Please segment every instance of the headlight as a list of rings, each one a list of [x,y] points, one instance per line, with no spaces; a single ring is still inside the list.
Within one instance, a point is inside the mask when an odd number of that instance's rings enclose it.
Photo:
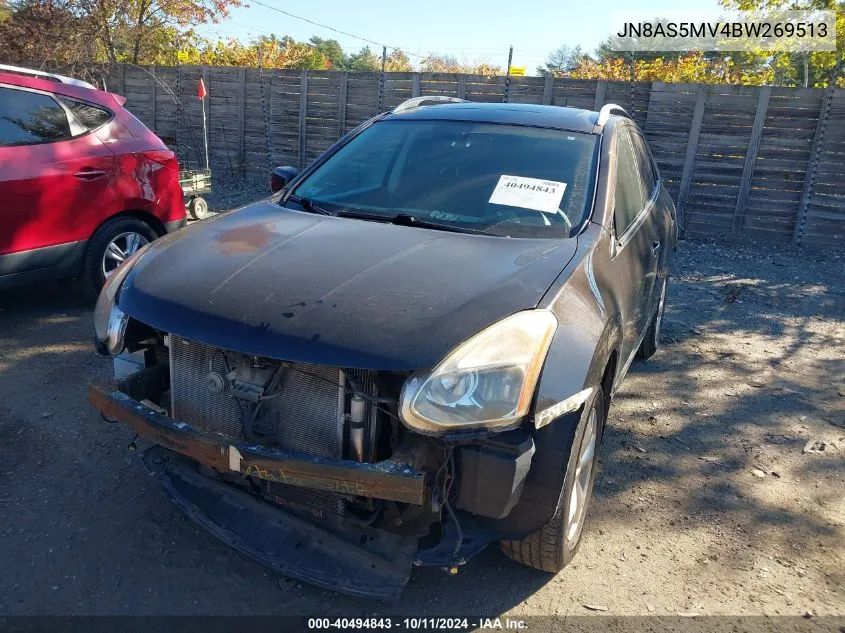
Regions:
[[[124,335],[129,318],[117,307],[115,299],[125,278],[138,258],[147,249],[147,244],[129,257],[107,277],[96,303],[93,315],[95,338],[98,351],[116,356],[122,351],[124,344]]]
[[[515,314],[490,326],[458,346],[428,375],[413,375],[403,387],[400,403],[401,417],[407,425],[417,431],[428,433],[481,428],[502,430],[515,425],[528,413],[539,374],[557,325],[555,316],[547,310],[530,310]]]

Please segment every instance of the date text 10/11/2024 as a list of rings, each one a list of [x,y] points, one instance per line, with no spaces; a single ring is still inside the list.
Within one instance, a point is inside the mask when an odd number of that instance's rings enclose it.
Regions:
[[[504,617],[486,618],[438,617],[406,617],[402,618],[380,617],[370,617],[366,618],[309,618],[307,624],[308,630],[427,630],[454,631],[493,630],[527,630],[528,626],[524,620]]]

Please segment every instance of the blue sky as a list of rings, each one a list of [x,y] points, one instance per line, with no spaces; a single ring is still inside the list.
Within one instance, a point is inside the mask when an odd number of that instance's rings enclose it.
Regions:
[[[609,11],[627,9],[652,10],[656,16],[664,9],[716,9],[718,0],[640,0],[636,3],[629,0],[510,0],[462,1],[456,0],[426,0],[419,2],[396,0],[370,0],[363,2],[344,0],[323,0],[307,3],[284,0],[260,0],[265,3],[320,23],[421,56],[434,52],[446,53],[466,62],[486,61],[505,68],[509,45],[514,47],[514,66],[526,66],[531,75],[547,54],[562,44],[579,45],[590,52],[611,30]],[[347,52],[360,49],[366,43],[284,15],[265,7],[254,4],[233,10],[230,19],[200,30],[210,36],[234,36],[244,40],[268,32],[306,40],[312,35],[337,39]],[[419,60],[411,55],[411,62]]]

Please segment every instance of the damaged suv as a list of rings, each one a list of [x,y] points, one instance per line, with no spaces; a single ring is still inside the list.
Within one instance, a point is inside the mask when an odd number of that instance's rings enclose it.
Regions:
[[[648,358],[657,348],[667,286],[668,258],[676,243],[675,211],[641,131],[620,107],[607,106],[600,112],[545,106],[470,103],[423,96],[369,120],[342,138],[302,173],[287,167],[273,171],[271,198],[184,229],[144,247],[109,276],[94,311],[98,350],[115,357],[116,381],[89,387],[89,399],[106,417],[120,421],[154,443],[143,462],[187,514],[222,540],[284,574],[337,591],[390,598],[400,594],[415,564],[455,568],[493,542],[522,564],[555,573],[571,560],[580,541],[609,403],[637,352]]]

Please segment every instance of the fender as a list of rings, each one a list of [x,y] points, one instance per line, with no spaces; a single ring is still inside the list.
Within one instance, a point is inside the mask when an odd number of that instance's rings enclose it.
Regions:
[[[615,363],[620,348],[622,332],[620,310],[613,289],[619,288],[619,280],[601,277],[601,271],[611,269],[598,260],[609,255],[609,233],[595,224],[586,229],[587,239],[579,241],[579,250],[540,304],[555,313],[559,324],[547,356],[537,389],[531,425],[536,449],[521,497],[508,516],[497,520],[484,520],[485,528],[509,538],[518,538],[535,532],[551,519],[558,510],[570,445],[576,428],[585,407],[556,417],[539,428],[534,425],[538,416],[562,401],[587,389],[592,389],[585,404],[590,406],[597,390],[603,387],[602,382],[608,363]]]

